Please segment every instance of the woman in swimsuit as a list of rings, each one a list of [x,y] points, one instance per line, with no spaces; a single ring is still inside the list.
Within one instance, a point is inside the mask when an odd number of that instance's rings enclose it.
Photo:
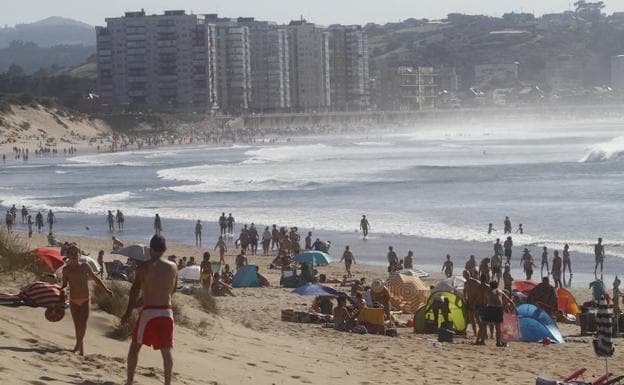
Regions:
[[[63,269],[63,283],[61,289],[65,289],[69,284],[70,293],[69,297],[71,314],[74,322],[76,339],[76,344],[73,350],[84,356],[84,346],[83,342],[86,331],[90,308],[90,294],[88,282],[90,278],[95,281],[99,287],[112,297],[112,291],[105,286],[100,278],[96,276],[87,263],[79,262],[80,251],[75,244],[71,244],[66,251],[69,258],[69,262]]]

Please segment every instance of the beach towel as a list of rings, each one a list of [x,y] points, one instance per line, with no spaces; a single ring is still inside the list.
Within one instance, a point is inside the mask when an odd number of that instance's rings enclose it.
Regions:
[[[359,311],[357,319],[362,323],[366,322],[375,325],[384,325],[384,308],[364,308]]]
[[[503,341],[507,342],[514,341],[518,341],[520,337],[519,323],[519,319],[518,315],[509,313],[505,313],[503,316],[503,322],[501,326],[501,332]]]
[[[0,304],[7,306],[20,306],[24,305],[34,307],[42,307],[49,308],[64,304],[65,296],[59,285],[42,282],[34,282],[34,283],[23,288],[17,295],[7,294],[0,294]]]

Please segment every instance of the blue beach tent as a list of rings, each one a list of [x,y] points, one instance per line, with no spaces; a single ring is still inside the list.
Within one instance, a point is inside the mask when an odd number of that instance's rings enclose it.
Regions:
[[[336,297],[340,294],[336,290],[330,287],[318,284],[305,284],[292,291],[291,293],[296,294],[303,296],[325,296]]]
[[[233,277],[232,286],[235,288],[256,287],[260,287],[259,283],[256,269],[256,265],[248,265],[241,267]]]
[[[517,307],[519,318],[520,341],[527,342],[541,342],[544,338],[548,338],[553,342],[560,343],[564,343],[563,337],[555,322],[543,309],[531,304],[523,304]]]
[[[319,251],[312,250],[308,250],[294,257],[294,261],[301,263],[307,262],[312,266],[324,265],[328,265],[330,263],[334,260],[326,253]]]

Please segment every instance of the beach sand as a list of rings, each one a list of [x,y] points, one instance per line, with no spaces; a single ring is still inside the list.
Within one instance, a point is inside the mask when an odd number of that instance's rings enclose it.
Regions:
[[[287,289],[273,287],[261,289],[234,289],[237,297],[217,298],[219,315],[207,314],[200,310],[195,298],[181,294],[175,296],[189,320],[190,326],[179,325],[176,330],[174,353],[174,383],[186,384],[451,384],[534,384],[537,375],[560,378],[580,367],[589,368],[587,380],[604,372],[604,360],[596,357],[591,346],[591,337],[580,337],[578,325],[561,325],[562,333],[570,339],[567,344],[555,345],[512,343],[506,348],[496,348],[491,340],[487,346],[472,346],[472,332],[466,338],[458,337],[453,344],[437,344],[434,335],[414,335],[410,329],[400,329],[398,338],[342,333],[316,325],[281,322],[281,309],[306,310],[310,305],[312,298],[295,296]],[[73,324],[69,315],[56,324],[46,321],[42,309],[0,307],[0,376],[2,384],[123,384],[125,377],[125,358],[130,341],[118,341],[108,336],[117,318],[98,310],[92,311],[86,338],[86,357],[81,357],[68,351],[74,344]],[[137,384],[162,384],[161,355],[146,346],[141,353],[137,375]],[[57,235],[62,240],[76,241],[83,250],[95,256],[100,249],[110,250],[110,241]],[[22,275],[1,274],[0,279],[0,292],[14,293],[26,282]],[[257,263],[273,285],[278,286],[279,272],[267,269],[272,257],[250,257],[250,263]],[[368,280],[385,275],[384,268],[356,265],[354,271],[356,277],[365,276]],[[194,247],[169,244],[168,254],[200,257],[203,250]],[[624,365],[619,359],[622,354],[616,340],[616,353],[609,362],[611,371],[616,374],[624,374]],[[342,265],[334,264],[318,270],[331,276],[342,277]],[[29,247],[45,246],[46,242],[43,235],[35,234]],[[577,300],[582,301],[589,297],[588,290],[576,290]],[[229,255],[227,262],[233,264],[233,256]],[[106,254],[107,261],[115,258]]]

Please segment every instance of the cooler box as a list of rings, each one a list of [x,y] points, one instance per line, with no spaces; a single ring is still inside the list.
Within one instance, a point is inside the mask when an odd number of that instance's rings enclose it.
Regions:
[[[596,332],[596,314],[592,312],[583,313],[579,314],[579,318],[581,329],[581,335],[585,335]]]

